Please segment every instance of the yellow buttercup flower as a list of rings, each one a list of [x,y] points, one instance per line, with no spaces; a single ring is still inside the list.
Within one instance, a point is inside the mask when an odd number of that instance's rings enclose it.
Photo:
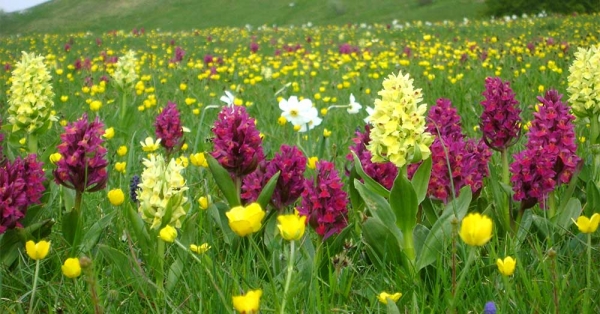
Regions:
[[[331,136],[332,133],[333,132],[325,128],[323,132],[323,136],[326,138]]]
[[[501,274],[505,276],[509,276],[513,274],[515,270],[516,262],[516,260],[509,256],[508,256],[503,260],[499,258],[496,262],[498,269]]]
[[[102,106],[102,102],[98,100],[93,100],[95,101],[90,102],[89,106],[91,111],[96,112],[100,110]]]
[[[307,161],[307,167],[311,169],[316,169],[316,164],[318,161],[318,157],[309,157]]]
[[[242,206],[237,206],[230,209],[231,210],[225,213],[228,218],[230,228],[239,236],[243,237],[260,230],[265,213],[261,207],[259,203],[252,203],[246,207]]]
[[[208,243],[203,243],[202,245],[198,246],[194,244],[191,244],[190,246],[190,250],[195,253],[202,254],[208,251],[211,247]]]
[[[493,225],[492,221],[489,217],[476,213],[469,214],[463,219],[459,235],[463,241],[467,244],[471,246],[483,246],[491,239],[492,235],[492,231]]]
[[[124,193],[120,188],[118,189],[113,189],[109,191],[107,195],[109,200],[112,205],[117,206],[121,205],[124,201],[125,197]]]
[[[113,138],[115,134],[114,128],[113,127],[109,127],[111,128],[106,129],[103,135],[103,137],[109,140]]]
[[[206,197],[207,196],[201,196],[198,200],[199,204],[201,209],[205,210],[208,209],[209,206],[211,202],[211,198],[210,196]]]
[[[115,162],[115,167],[114,167],[116,171],[124,174],[126,171],[126,162],[117,162],[116,164]]]
[[[594,233],[598,228],[600,221],[600,216],[598,213],[594,213],[590,218],[583,216],[578,217],[577,221],[574,221],[581,233]]]
[[[399,292],[393,293],[395,294],[390,294],[384,291],[385,292],[381,292],[377,297],[380,302],[384,304],[387,304],[388,300],[392,300],[393,302],[397,302],[402,295],[403,294]]]
[[[55,164],[62,159],[62,155],[61,154],[57,152],[58,153],[54,153],[49,156],[49,159],[52,164]]]
[[[169,243],[173,243],[175,240],[177,236],[177,231],[174,227],[170,225],[166,225],[166,226],[162,228],[159,232],[159,235],[160,239],[164,241]]]
[[[26,252],[31,259],[36,260],[40,260],[45,258],[49,252],[50,248],[50,242],[43,240],[40,241],[36,243],[34,241],[30,240],[26,242]]]
[[[278,119],[277,123],[282,126],[286,124],[287,123],[287,119],[285,117],[281,116]]]
[[[260,303],[260,299],[262,295],[262,290],[252,290],[241,296],[233,296],[233,305],[236,311],[247,314],[254,313],[258,313]]]
[[[197,154],[192,154],[190,155],[190,159],[191,163],[195,166],[202,166],[200,167],[208,168],[208,164],[206,159],[204,153],[195,153]]]
[[[285,215],[281,215],[277,217],[278,224],[277,226],[280,232],[280,235],[286,240],[291,241],[300,240],[304,234],[306,225],[306,216],[299,216],[296,212],[295,214]]]
[[[128,150],[126,146],[123,145],[121,146],[117,149],[117,154],[122,157],[123,156],[125,156],[127,154]]]
[[[79,258],[67,258],[61,268],[62,272],[66,277],[71,278],[76,278],[80,276],[81,274],[81,266],[79,260]]]

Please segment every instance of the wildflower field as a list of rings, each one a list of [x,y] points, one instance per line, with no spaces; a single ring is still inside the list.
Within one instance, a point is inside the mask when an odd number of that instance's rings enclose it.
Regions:
[[[141,29],[100,33],[46,34],[0,37],[0,113],[2,125],[0,159],[0,312],[5,313],[148,313],[272,313],[600,313],[598,258],[600,207],[600,15],[547,16],[541,15],[499,19],[330,26],[212,28],[173,33]]]

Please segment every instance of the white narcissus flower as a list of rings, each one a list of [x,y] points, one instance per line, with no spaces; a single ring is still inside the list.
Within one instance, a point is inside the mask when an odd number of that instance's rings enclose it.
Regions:
[[[221,101],[225,103],[229,106],[231,106],[233,105],[235,100],[235,96],[229,91],[226,90],[224,95],[220,97],[220,101]]]
[[[356,102],[355,98],[352,93],[350,96],[350,102],[349,107],[347,110],[347,112],[351,114],[355,114],[359,112],[359,110],[363,107],[358,103]]]
[[[370,118],[372,115],[374,111],[374,108],[370,107],[367,106],[365,109],[368,115],[364,120],[365,123],[370,123]]]
[[[289,121],[295,126],[301,126],[300,132],[303,132],[307,130],[307,124],[309,124],[308,128],[311,129],[315,126],[320,124],[322,120],[318,116],[317,109],[313,107],[311,100],[308,99],[298,100],[297,96],[291,96],[288,100],[282,99],[279,103],[279,108],[283,111],[281,115],[283,117],[288,121]]]

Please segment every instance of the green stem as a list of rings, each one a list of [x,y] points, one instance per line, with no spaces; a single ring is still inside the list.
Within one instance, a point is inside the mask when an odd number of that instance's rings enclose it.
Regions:
[[[82,199],[83,193],[79,191],[76,191],[76,193],[74,205],[74,209],[78,215],[79,216],[81,209]]]
[[[414,245],[413,234],[413,230],[409,230],[403,234],[404,245],[403,249],[405,253],[410,260],[410,261],[414,263],[415,261],[415,254]]]
[[[120,116],[120,120],[123,124],[126,113],[127,106],[126,99],[126,92],[124,91],[122,91],[121,107]]]
[[[462,295],[461,290],[462,283],[463,283],[467,273],[468,273],[471,266],[475,258],[475,252],[476,248],[474,247],[469,247],[469,255],[466,263],[464,268],[461,272],[458,282],[456,286],[455,294],[453,297],[451,309],[453,309],[449,312],[454,313],[456,308],[457,302],[460,296]]]
[[[28,149],[30,153],[37,154],[38,148],[38,140],[37,136],[33,134],[29,134],[27,140]]]
[[[501,151],[502,167],[502,181],[507,187],[510,183],[510,175],[509,168],[508,153],[506,148]],[[511,230],[512,225],[511,223],[510,200],[510,196],[505,194],[504,201],[505,199],[504,214],[504,223],[507,230]]]
[[[249,239],[251,244],[254,250],[255,250],[265,267],[267,275],[269,279],[273,292],[276,292],[277,290],[275,286],[275,282],[270,266],[265,257],[262,251],[255,242],[253,237],[250,234]],[[275,299],[275,304],[279,304],[279,300]],[[274,297],[278,294],[274,293]]]
[[[164,271],[165,249],[165,242],[159,239],[157,242],[158,260],[158,268],[156,273],[156,277],[157,295],[159,300],[164,303]],[[159,308],[163,308],[160,305]]]
[[[289,287],[291,282],[293,271],[294,258],[295,250],[295,241],[292,240],[290,244],[290,256],[288,261],[287,276],[285,285],[284,290],[283,299],[280,313],[283,314],[285,313],[285,308],[288,295]]]
[[[227,312],[231,312],[231,310],[229,306],[229,303],[225,297],[223,293],[217,284],[214,277],[210,271],[204,263],[191,251],[180,242],[177,240],[175,240],[175,243],[182,249],[192,256],[192,258],[198,262],[202,267],[205,272],[208,276],[213,286],[213,287],[219,296],[223,304],[227,310]]]
[[[553,191],[548,194],[548,200],[547,198],[548,206],[548,218],[552,219],[556,214],[557,209],[556,206],[556,201],[554,196],[555,192]]]
[[[32,313],[33,313],[34,300],[37,287],[37,283],[39,274],[40,264],[40,259],[36,260],[36,265],[34,277],[33,285],[30,302],[29,311],[27,312]]]
[[[583,307],[583,313],[585,314],[589,313],[590,301],[591,279],[591,252],[592,254],[591,245],[591,233],[588,233],[587,236],[587,277],[587,284],[583,300],[584,300]]]

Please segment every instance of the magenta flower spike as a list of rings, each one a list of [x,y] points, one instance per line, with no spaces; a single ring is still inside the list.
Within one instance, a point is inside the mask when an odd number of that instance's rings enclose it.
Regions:
[[[278,211],[294,203],[301,195],[304,189],[304,173],[306,169],[307,159],[297,147],[293,146],[282,145],[279,151],[270,162],[263,161],[256,171],[245,177],[243,181],[241,198],[246,203],[250,203],[256,201],[263,188],[275,173],[280,172],[271,200],[271,203]]]
[[[24,160],[18,157],[12,162],[6,162],[0,169],[0,235],[7,231],[6,230],[21,226],[20,221],[25,215],[28,207],[34,204],[38,204],[45,189],[43,182],[45,178],[42,163],[37,161],[35,154],[30,154]]]
[[[76,190],[78,193],[99,191],[105,188],[108,177],[106,169],[108,163],[105,157],[107,151],[102,145],[103,141],[102,136],[104,133],[104,125],[97,117],[91,124],[88,120],[87,114],[83,114],[81,118],[65,127],[65,131],[61,136],[62,143],[58,145],[58,152],[64,157],[57,162],[57,169],[53,172],[56,183],[60,184],[68,188]]]
[[[480,103],[484,108],[481,118],[481,129],[483,133],[483,138],[486,144],[491,148],[495,150],[501,151],[513,145],[518,139],[520,134],[521,122],[520,116],[521,111],[518,106],[519,102],[515,99],[515,95],[510,86],[510,82],[504,82],[499,78],[495,78],[487,77],[485,83],[485,90],[483,93],[485,100]]]
[[[175,103],[169,102],[167,105],[157,117],[154,124],[157,138],[161,139],[160,144],[167,150],[167,154],[171,154],[174,149],[178,149],[182,146],[183,132],[183,128],[181,124],[180,115]]]
[[[575,118],[569,111],[568,107],[561,101],[562,96],[555,90],[549,90],[544,97],[537,97],[541,104],[538,112],[534,113],[534,118],[528,133],[528,141],[526,145],[526,149],[515,156],[515,160],[510,167],[512,175],[511,180],[514,192],[514,199],[522,202],[522,209],[530,208],[540,201],[541,208],[546,208],[546,198],[559,184],[568,183],[581,160],[576,154],[576,139],[573,122]]]
[[[333,163],[326,161],[319,161],[316,167],[317,174],[315,179],[305,181],[305,187],[302,196],[302,201],[301,205],[298,209],[299,214],[308,217],[308,222],[322,238],[324,240],[333,235],[339,233],[347,226],[348,220],[347,213],[348,197],[347,193],[343,190],[343,185]]]
[[[253,172],[264,158],[262,146],[262,140],[258,131],[255,126],[255,120],[249,116],[244,107],[236,106],[225,106],[219,114],[212,130],[215,136],[213,140],[214,146],[214,151],[210,154],[234,177],[241,178]]]

